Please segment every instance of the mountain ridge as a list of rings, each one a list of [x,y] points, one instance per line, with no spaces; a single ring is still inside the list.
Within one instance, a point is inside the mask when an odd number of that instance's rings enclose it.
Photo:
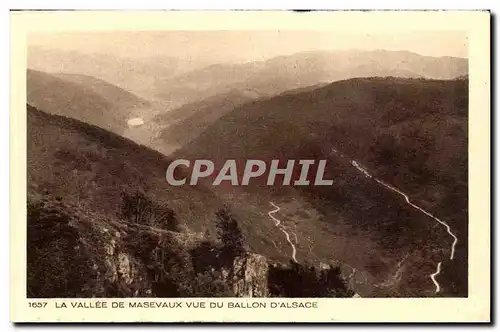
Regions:
[[[344,236],[355,229],[363,238],[353,242],[370,244],[362,230],[367,228],[371,237],[380,234],[379,245],[387,245],[387,250],[394,250],[396,243],[409,251],[420,250],[418,245],[409,250],[408,244],[424,241],[427,252],[421,252],[412,256],[411,260],[419,260],[430,255],[435,260],[440,249],[434,245],[450,239],[445,230],[436,228],[435,222],[399,204],[407,204],[383,187],[378,187],[352,166],[352,161],[357,160],[368,167],[374,175],[407,193],[426,209],[448,221],[461,239],[467,236],[467,142],[467,80],[435,80],[374,77],[338,81],[317,89],[291,94],[283,94],[263,100],[251,101],[229,112],[207,128],[200,136],[173,154],[175,158],[213,160],[218,168],[226,159],[234,159],[239,164],[248,159],[270,160],[279,159],[284,167],[286,159],[327,159],[326,179],[334,179],[334,186],[318,187],[306,186],[301,189],[268,187],[263,183],[255,183],[242,194],[228,186],[218,186],[215,190],[233,192],[232,197],[244,194],[247,205],[253,205],[253,195],[262,197],[254,200],[265,200],[269,195],[275,203],[292,199],[289,209],[297,209],[296,205],[310,206],[308,214],[319,214],[330,221],[328,226],[317,220],[308,221],[316,225],[294,225],[303,233],[315,234],[315,240],[318,245],[328,242],[314,227],[332,227],[331,235],[337,227],[352,227],[351,231],[340,232]],[[463,279],[468,273],[455,262],[445,264],[445,278],[454,286],[446,291],[462,294],[467,291]],[[370,259],[365,257],[358,269],[380,277],[383,272],[366,265]],[[467,258],[467,244],[459,241],[456,254],[462,259]],[[380,249],[371,249],[382,257],[387,256]],[[430,279],[426,277],[418,283],[431,283]],[[340,152],[344,157],[335,156],[334,150]],[[414,238],[408,237],[412,232],[419,235]],[[429,232],[438,238],[430,240]],[[367,215],[372,219],[372,225],[368,224]],[[434,273],[435,264],[428,271]]]

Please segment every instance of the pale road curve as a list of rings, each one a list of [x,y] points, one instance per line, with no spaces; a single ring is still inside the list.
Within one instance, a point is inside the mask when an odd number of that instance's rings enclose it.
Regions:
[[[292,258],[295,263],[299,263],[298,262],[296,258],[296,248],[295,246],[290,239],[290,237],[288,233],[281,225],[281,221],[273,216],[272,214],[276,213],[276,212],[280,211],[280,207],[275,204],[271,201],[270,203],[275,209],[268,212],[268,216],[273,220],[275,221],[275,225],[285,234],[287,240],[292,248]],[[349,276],[351,280],[351,278],[357,271],[357,270],[349,265],[352,269],[352,274]],[[361,296],[357,293],[353,294],[353,298],[361,298]],[[296,234],[294,234],[295,236],[296,238]]]
[[[362,167],[355,161],[351,161],[351,164],[355,167],[366,176],[373,179],[387,188],[403,196],[408,204],[414,208],[420,211],[433,219],[445,227],[449,235],[453,237],[454,241],[451,247],[450,260],[454,260],[455,247],[459,239],[452,233],[450,226],[433,215],[420,207],[412,203],[407,195],[396,188],[372,176]]]
[[[445,227],[449,235],[453,237],[454,240],[451,247],[450,258],[448,259],[452,260],[454,259],[455,247],[459,239],[452,233],[451,228],[447,223],[439,219],[430,213],[418,206],[412,203],[407,195],[396,188],[374,177],[356,161],[351,160],[351,164],[367,177],[373,179],[385,187],[403,196],[408,204],[414,208],[420,211],[426,215],[430,217]],[[437,271],[430,275],[431,279],[435,285],[436,289],[435,293],[439,293],[441,289],[435,278],[441,271],[441,266],[442,262],[438,262],[437,267]]]
[[[436,290],[435,293],[439,293],[440,291],[440,286],[438,282],[436,281],[435,277],[440,274],[441,264],[443,262],[439,262],[437,266],[437,268],[436,272],[430,275],[430,277],[435,285],[436,286]]]
[[[279,228],[278,229],[285,234],[287,240],[292,248],[292,259],[295,263],[299,263],[298,262],[296,258],[296,248],[295,246],[290,239],[290,235],[284,229],[281,225],[281,221],[272,215],[280,210],[280,207],[279,207],[272,202],[269,203],[276,209],[268,212],[268,216],[273,220],[275,221],[275,226]]]

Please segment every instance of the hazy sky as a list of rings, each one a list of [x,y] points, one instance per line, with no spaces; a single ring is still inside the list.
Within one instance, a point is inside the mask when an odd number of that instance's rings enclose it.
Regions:
[[[313,50],[341,50],[350,49],[371,50],[378,49],[411,51],[422,55],[467,57],[467,39],[465,34],[461,32],[432,32],[398,33],[370,35],[350,35],[346,33],[310,31],[205,31],[201,32],[191,31],[171,31],[167,32],[150,32],[62,33],[46,35],[32,35],[29,40],[29,44],[58,49],[71,50],[87,53],[106,53],[114,55],[132,57],[144,57],[162,55],[178,57],[200,59],[211,62],[258,60],[284,54]]]

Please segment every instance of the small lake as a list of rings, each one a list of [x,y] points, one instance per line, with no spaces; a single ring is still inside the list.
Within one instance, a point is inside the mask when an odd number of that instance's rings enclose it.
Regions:
[[[131,127],[135,127],[140,126],[144,124],[144,122],[142,118],[132,118],[127,121],[127,124]]]

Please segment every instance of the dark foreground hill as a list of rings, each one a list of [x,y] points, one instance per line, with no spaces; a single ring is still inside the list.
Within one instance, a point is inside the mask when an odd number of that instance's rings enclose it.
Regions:
[[[467,124],[468,84],[466,80],[445,81],[416,79],[381,78],[367,78],[337,82],[315,90],[294,95],[286,94],[267,100],[247,103],[223,117],[179,153],[189,157],[208,157],[220,162],[232,158],[260,157],[265,160],[270,158],[311,156],[319,151],[327,152],[326,157],[335,149],[365,164],[382,178],[428,201],[435,200],[437,196],[440,202],[445,199],[456,202],[459,196],[463,194],[467,184]],[[424,190],[426,185],[431,185],[436,193]],[[448,213],[460,215],[455,206]]]
[[[432,295],[434,286],[429,276],[435,272],[437,262],[444,261],[444,272],[439,276],[445,289],[441,294],[467,295],[467,124],[468,84],[466,80],[438,80],[383,78],[361,78],[337,82],[315,90],[294,94],[286,94],[266,100],[249,102],[221,118],[193,141],[175,154],[178,158],[214,160],[220,166],[226,159],[236,159],[240,165],[247,159],[281,159],[283,167],[287,159],[327,159],[326,178],[334,180],[334,185],[325,187],[283,188],[270,188],[257,181],[249,188],[235,190],[224,185],[216,189],[242,197],[241,204],[256,206],[272,199],[281,206],[281,213],[288,211],[289,226],[296,231],[300,245],[299,255],[342,260],[372,277],[371,283],[387,284],[389,278],[395,282],[401,295]],[[457,252],[454,261],[447,261],[453,240],[442,225],[407,203],[403,196],[367,177],[353,165],[355,160],[369,170],[371,174],[407,194],[419,206],[448,223],[458,238]],[[317,245],[312,249],[309,238]]]
[[[202,187],[170,187],[165,180],[164,174],[170,160],[163,155],[103,129],[69,118],[47,114],[27,105],[27,193],[27,297],[159,297],[292,296],[297,297],[352,296],[353,292],[349,290],[336,267],[319,269],[297,264],[278,264],[250,248],[240,228],[237,218],[223,202],[210,191]]]
[[[121,192],[138,190],[146,192],[159,203],[169,205],[177,211],[182,219],[201,219],[205,212],[212,216],[221,204],[213,194],[201,187],[170,187],[165,179],[165,172],[170,160],[161,154],[101,128],[69,118],[51,115],[29,107],[28,114],[27,160],[28,164],[28,192],[35,194],[42,194],[48,191],[54,196],[59,196],[78,204],[91,206],[93,210],[104,213],[115,213],[119,210]]]

